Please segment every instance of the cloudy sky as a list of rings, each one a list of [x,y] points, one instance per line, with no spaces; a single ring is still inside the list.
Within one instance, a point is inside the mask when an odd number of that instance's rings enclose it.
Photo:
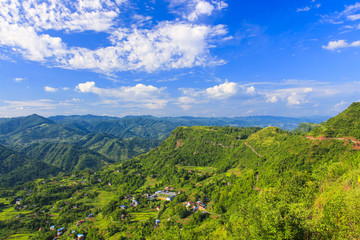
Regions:
[[[352,102],[360,100],[360,1],[314,0],[291,1],[287,0],[60,0],[0,0],[0,117],[22,116],[36,113],[44,116],[80,114],[89,114],[119,116],[132,115],[175,116],[242,116],[257,115],[300,116],[319,115],[332,116],[343,110]]]

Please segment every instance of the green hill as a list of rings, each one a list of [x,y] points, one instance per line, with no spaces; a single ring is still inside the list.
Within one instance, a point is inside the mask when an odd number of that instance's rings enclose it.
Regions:
[[[9,149],[1,145],[0,146],[0,185],[5,186],[13,186],[16,184],[21,184],[32,180],[38,178],[48,177],[52,175],[55,176],[59,171],[59,169],[55,167],[38,160],[33,159],[26,156],[22,154]]]
[[[137,137],[129,139],[121,139],[111,135],[102,133],[94,133],[85,136],[77,141],[77,144],[97,152],[115,161],[120,161],[127,160],[140,154],[146,153],[151,149],[158,146],[161,142],[159,140],[140,138]]]
[[[88,133],[73,127],[69,127],[58,124],[53,121],[38,115],[32,115],[27,117],[14,118],[5,122],[0,123],[0,142],[8,146],[15,147],[21,146],[32,143],[37,142],[45,142],[49,141],[56,142],[60,142],[64,141],[66,142],[75,141]]]
[[[48,164],[56,167],[60,169],[65,172],[70,172],[74,170],[92,169],[96,170],[115,161],[103,156],[98,153],[78,145],[73,144],[51,143],[35,143],[22,149],[22,154],[23,153],[32,158],[37,159]]]
[[[336,116],[323,123],[317,128],[316,128],[309,133],[309,135],[315,136],[338,137],[354,137],[360,140],[360,103],[356,102],[351,104],[347,109]]]

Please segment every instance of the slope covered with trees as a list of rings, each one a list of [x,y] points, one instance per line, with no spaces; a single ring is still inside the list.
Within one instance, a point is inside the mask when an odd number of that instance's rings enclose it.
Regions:
[[[347,109],[336,116],[323,123],[317,128],[310,132],[310,135],[314,136],[337,137],[354,137],[360,139],[360,102],[355,102],[350,105]]]

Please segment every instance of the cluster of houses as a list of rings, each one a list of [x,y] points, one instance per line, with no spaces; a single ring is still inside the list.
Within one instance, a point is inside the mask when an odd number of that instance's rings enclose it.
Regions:
[[[204,211],[202,212],[206,211],[206,206],[203,202],[199,200],[200,201],[195,202],[189,201],[183,203],[184,206],[185,204],[186,209],[190,211],[191,210],[195,212],[195,211],[199,210],[200,211]]]
[[[149,196],[148,197],[149,200],[157,199],[162,200],[171,201],[176,197],[178,193],[174,192],[170,192],[174,190],[174,188],[173,187],[169,188],[170,187],[165,187],[165,189],[163,190],[156,191],[155,193]]]
[[[59,238],[63,233],[66,230],[64,229],[66,228],[62,227],[58,229],[57,230],[57,236],[54,240]],[[80,240],[84,239],[84,235],[79,233],[78,235],[77,233],[77,239]],[[85,221],[86,220],[80,220],[78,221],[76,226],[78,226],[82,225]],[[94,216],[91,212],[85,219],[89,219],[93,217]],[[50,231],[54,231],[56,227],[54,226],[56,225],[52,225],[51,227],[50,225]],[[71,231],[70,234],[74,234],[77,232],[75,231]],[[41,228],[38,230],[40,231],[43,229]]]
[[[65,229],[66,228],[62,227],[58,229],[57,230],[57,237],[54,238],[54,240],[57,240],[63,233]],[[77,239],[80,240],[84,239],[84,235],[79,233],[78,235],[77,233]],[[54,231],[55,229],[55,225],[53,225],[50,227],[50,231]],[[77,232],[75,231],[71,231],[70,234],[74,234]],[[41,228],[38,230],[42,230]]]
[[[123,199],[127,200],[131,200],[133,202],[129,205],[132,207],[137,207],[139,204],[139,202],[135,199],[136,198],[130,195],[128,195]],[[121,205],[120,207],[121,209],[125,209],[128,207],[125,205]]]

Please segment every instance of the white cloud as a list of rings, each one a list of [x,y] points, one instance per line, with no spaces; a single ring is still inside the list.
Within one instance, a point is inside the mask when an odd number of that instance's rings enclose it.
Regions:
[[[250,95],[255,95],[256,93],[255,87],[254,86],[250,86],[252,87],[248,87],[246,90],[246,93]]]
[[[265,93],[266,102],[275,103],[279,102],[280,101],[284,101],[288,103],[286,104],[290,106],[294,105],[298,105],[303,104],[308,102],[308,96],[313,90],[313,88],[290,88],[288,89],[280,89],[269,93]]]
[[[226,27],[221,25],[213,27],[202,25],[197,25],[180,22],[164,22],[151,29],[137,29],[133,30],[127,29],[120,29],[112,34],[111,40],[115,46],[103,48],[93,51],[82,48],[73,49],[65,61],[68,67],[77,69],[81,68],[98,69],[105,72],[135,70],[144,70],[150,72],[163,69],[170,69],[187,68],[197,66],[209,65],[211,58],[209,54],[210,41],[218,36],[222,36],[227,33]],[[214,60],[213,64],[221,63],[221,61]]]
[[[225,99],[237,94],[238,90],[238,86],[237,83],[233,82],[230,82],[226,81],[225,83],[209,88],[206,89],[206,93],[209,98],[220,99]]]
[[[352,5],[345,6],[345,10],[344,10],[341,12],[336,12],[331,16],[326,15],[324,16],[324,20],[330,23],[335,24],[342,24],[346,21],[355,21],[360,19],[360,2],[358,2]]]
[[[333,111],[339,112],[343,111],[349,104],[345,101],[341,100],[339,103],[335,104],[333,108],[335,110]]]
[[[15,0],[11,1],[0,1],[0,16],[2,16],[5,21],[11,24],[23,23],[27,26],[32,26],[38,30],[47,30],[51,29],[56,30],[79,31],[93,30],[94,31],[108,31],[112,26],[114,21],[120,13],[118,6],[127,1],[117,1],[118,4],[107,0],[95,0],[91,1],[87,0],[64,1],[60,0],[24,0],[18,1]]]
[[[321,46],[325,49],[330,50],[334,50],[342,48],[356,47],[360,47],[360,39],[359,41],[355,41],[351,43],[349,43],[345,40],[340,40],[336,41],[331,41],[325,46]]]
[[[168,102],[168,100],[163,98],[164,92],[167,88],[158,88],[151,85],[138,84],[134,86],[125,86],[118,88],[100,88],[95,86],[95,82],[87,82],[85,83],[81,83],[77,85],[76,90],[82,93],[93,93],[103,98],[110,98],[110,103],[119,102],[130,102],[135,103],[142,107],[145,107],[151,109],[157,109],[164,108]],[[109,103],[108,101],[103,103]]]
[[[15,80],[13,81],[17,82],[21,82],[25,80],[25,78],[19,77],[13,79]]]
[[[122,21],[120,5],[127,1],[121,0],[115,2],[107,0],[79,0],[71,2],[56,0],[29,0],[19,1],[0,1],[0,46],[4,46],[27,59],[53,66],[71,69],[86,69],[106,73],[122,71],[138,70],[150,72],[160,70],[186,68],[209,65],[224,64],[223,60],[211,57],[210,49],[214,46],[214,42],[223,39],[229,33],[224,25],[213,26],[202,24],[195,24],[184,21],[163,21],[154,26],[146,28],[134,25],[128,28],[118,28],[118,21]],[[47,30],[74,32],[92,31],[105,32],[109,35],[110,45],[95,49],[73,46],[69,46],[61,38],[52,36]],[[195,1],[197,14],[211,14],[212,9],[221,9],[228,5],[222,1]],[[145,21],[150,19],[139,15],[133,15],[140,21]]]
[[[39,108],[44,109],[55,109],[57,105],[51,100],[47,99],[40,99],[38,100],[17,101],[10,101],[8,100],[2,101],[8,105],[0,108],[7,109],[10,109],[19,110]]]
[[[59,89],[51,87],[47,86],[45,86],[44,89],[46,92],[55,92]]]
[[[307,6],[303,8],[299,8],[298,7],[297,12],[306,12],[312,9],[308,6]]]
[[[177,101],[179,101],[175,104],[177,104],[185,111],[189,111],[192,106],[192,105],[196,103],[196,100],[194,98],[186,96],[181,96],[183,97],[179,97]]]
[[[205,0],[170,0],[170,7],[173,11],[175,13],[182,16],[185,19],[191,21],[195,21],[199,18],[203,16],[210,16],[216,11],[220,11],[228,7],[228,5],[225,1],[221,0],[213,0],[209,1]]]
[[[360,14],[354,14],[356,15],[351,15],[347,16],[348,19],[352,21],[355,21],[360,19]]]
[[[213,5],[208,2],[204,1],[201,1],[197,3],[195,9],[188,17],[189,20],[192,21],[196,20],[199,16],[204,15],[210,16],[215,8]]]

